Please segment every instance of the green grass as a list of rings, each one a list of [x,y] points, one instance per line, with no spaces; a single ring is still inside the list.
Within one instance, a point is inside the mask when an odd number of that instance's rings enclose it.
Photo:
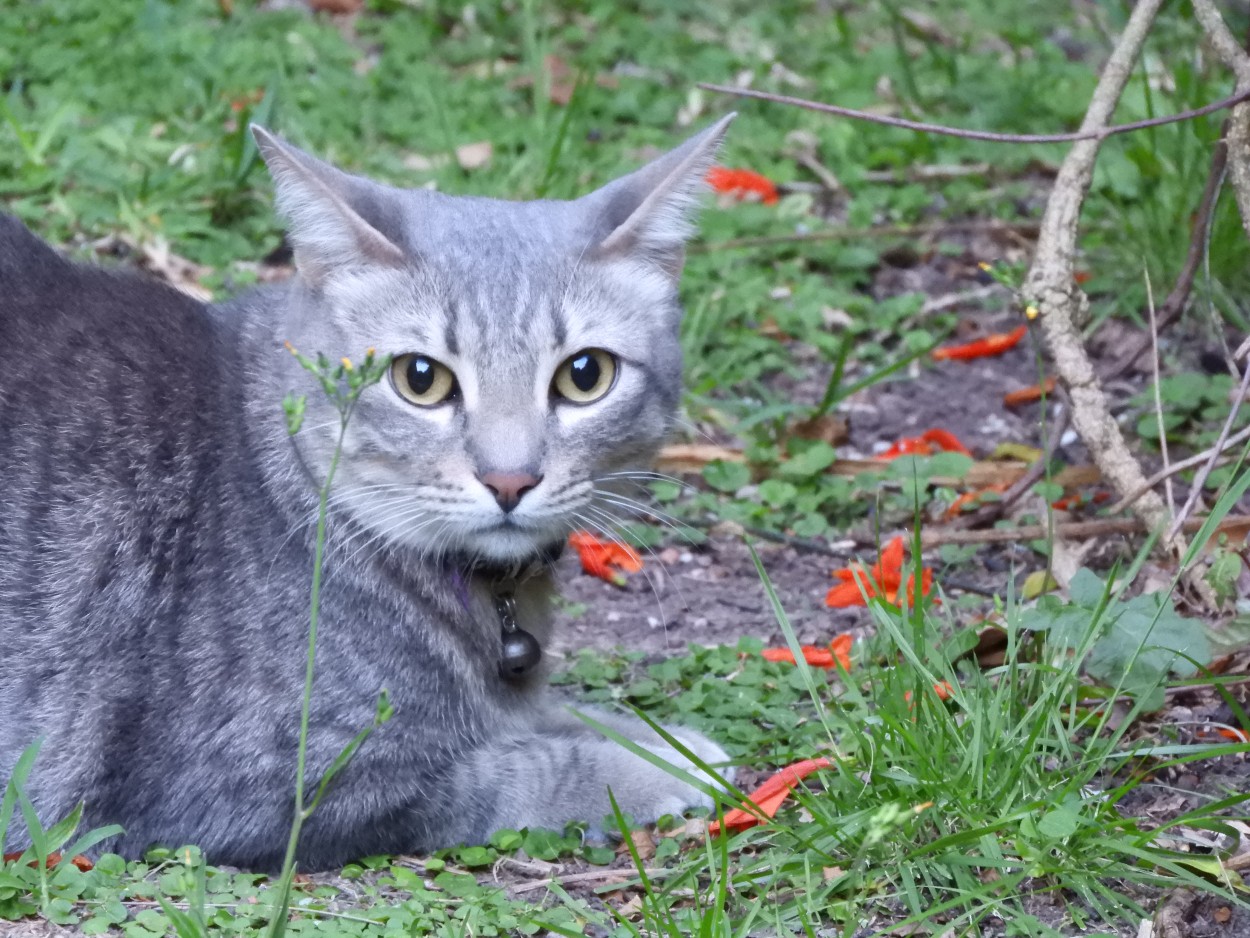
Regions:
[[[847,4],[824,10],[792,2],[480,3],[373,1],[348,31],[323,18],[236,2],[228,17],[217,2],[0,2],[0,202],[44,235],[88,257],[92,240],[120,232],[134,243],[165,238],[177,253],[214,268],[205,283],[223,294],[247,285],[280,236],[267,180],[244,128],[257,119],[330,161],[396,184],[513,198],[574,196],[604,182],[733,106],[741,110],[722,159],[786,182],[814,181],[786,153],[788,133],[805,131],[847,189],[826,220],[810,191],[797,191],[776,204],[709,207],[683,281],[689,418],[742,440],[749,464],[712,463],[698,489],[657,483],[659,506],[683,520],[726,519],[814,538],[843,530],[875,506],[889,521],[911,518],[931,476],[960,476],[964,457],[900,460],[874,476],[829,476],[832,447],[789,439],[792,424],[899,370],[952,330],[955,313],[923,314],[920,294],[874,298],[866,291],[883,256],[916,240],[900,235],[720,248],[728,240],[968,218],[1037,219],[1048,166],[1062,158],[1062,146],[1007,147],[912,133],[697,93],[693,84],[751,74],[754,86],[972,128],[1029,133],[1075,127],[1125,7],[1115,2],[1066,7],[944,0],[924,6],[937,32],[893,4]],[[876,916],[883,929],[907,920],[964,934],[999,915],[1018,935],[1094,929],[1143,915],[1131,890],[1192,886],[1240,902],[1206,856],[1180,853],[1157,827],[1119,807],[1169,761],[1218,758],[1238,748],[1197,743],[1174,727],[1151,737],[1130,718],[1112,727],[1096,700],[1119,693],[1136,709],[1154,705],[1164,683],[1183,679],[1152,645],[1162,635],[1203,662],[1193,622],[1118,592],[1134,571],[1113,585],[1083,579],[1070,600],[1001,606],[1011,654],[997,670],[973,668],[958,603],[902,613],[877,605],[850,676],[763,662],[753,641],[656,662],[630,654],[580,657],[559,680],[585,700],[630,705],[705,730],[745,766],[776,766],[824,752],[838,759],[774,824],[708,842],[663,824],[644,878],[571,892],[557,884],[510,900],[489,878],[500,859],[523,855],[598,869],[623,860],[571,832],[501,832],[489,846],[451,849],[409,864],[367,857],[334,880],[295,884],[291,934],[850,934]],[[103,856],[92,871],[38,862],[76,837],[71,822],[43,832],[23,811],[20,770],[0,803],[0,826],[33,824],[37,850],[0,868],[0,919],[36,914],[92,932],[146,938],[202,923],[212,935],[254,934],[270,917],[275,895],[263,878],[207,868],[195,848],[160,851],[139,864]],[[1097,318],[1141,316],[1145,272],[1160,296],[1177,272],[1221,117],[1107,140],[1083,220],[1082,259]],[[1200,106],[1229,92],[1230,79],[1196,54],[1199,33],[1184,7],[1170,7],[1116,116],[1117,123]],[[1244,330],[1247,248],[1227,192],[1213,221],[1209,266],[1197,285],[1198,310]],[[1185,358],[1165,361],[1166,432],[1177,445],[1208,445],[1224,412],[1228,382],[1197,375]],[[1244,796],[1214,794],[1170,825],[1215,832],[1229,815],[1245,816]],[[987,162],[992,173],[921,184],[905,178],[915,165]],[[579,80],[567,107],[549,101],[549,54]],[[461,170],[454,149],[481,140],[494,148],[486,167]],[[935,237],[932,250],[973,263],[962,239]],[[1141,436],[1158,435],[1146,396],[1136,403]],[[823,392],[796,398],[786,384],[812,375]],[[1052,892],[1067,903],[1047,920],[1034,897]],[[946,679],[960,687],[952,702],[937,701],[931,685]],[[1227,488],[1245,473],[1230,468],[1211,481]],[[896,171],[897,182],[865,181],[866,172]],[[827,309],[845,311],[847,325],[828,327]],[[633,917],[616,912],[632,895],[642,899]]]

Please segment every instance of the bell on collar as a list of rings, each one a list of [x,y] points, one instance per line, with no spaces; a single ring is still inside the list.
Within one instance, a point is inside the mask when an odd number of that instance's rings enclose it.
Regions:
[[[517,625],[515,615],[515,595],[510,591],[496,594],[495,599],[496,608],[500,618],[502,633],[502,645],[499,669],[501,676],[507,679],[519,679],[531,672],[541,660],[542,650],[538,640],[530,633]]]
[[[538,641],[532,634],[524,630],[517,628],[512,631],[503,633],[502,650],[500,665],[500,672],[503,677],[513,679],[524,677],[537,666],[542,656],[542,651]]]

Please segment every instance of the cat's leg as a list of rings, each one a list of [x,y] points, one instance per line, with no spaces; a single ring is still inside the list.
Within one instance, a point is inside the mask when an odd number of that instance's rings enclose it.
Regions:
[[[572,716],[550,714],[528,734],[491,742],[470,752],[456,774],[455,784],[463,794],[462,804],[468,808],[448,832],[449,838],[480,842],[500,828],[544,827],[558,830],[571,821],[587,822],[591,837],[603,835],[605,818],[612,814],[609,789],[619,808],[639,823],[650,823],[664,815],[679,815],[690,808],[712,808],[712,798],[704,791],[604,736]],[[590,715],[670,765],[717,789],[718,781],[662,739],[640,720],[594,712]],[[701,735],[686,728],[672,728],[672,735],[723,778],[733,778],[724,750]]]
[[[632,714],[616,713],[557,699],[550,699],[538,725],[545,731],[566,731],[589,728],[596,733],[600,732],[579,716],[579,714],[612,731],[652,750],[658,746],[669,752],[675,752],[650,725]],[[732,783],[734,779],[734,769],[722,748],[702,734],[688,727],[672,724],[661,724],[663,730],[695,755],[697,762],[705,764],[720,778]],[[698,772],[699,777],[704,778],[704,773]]]

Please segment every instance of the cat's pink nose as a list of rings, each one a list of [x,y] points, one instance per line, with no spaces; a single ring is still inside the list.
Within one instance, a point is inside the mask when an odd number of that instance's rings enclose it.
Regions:
[[[542,477],[524,473],[488,472],[479,476],[479,480],[494,496],[501,509],[505,512],[510,512],[517,507],[522,497],[541,482]]]

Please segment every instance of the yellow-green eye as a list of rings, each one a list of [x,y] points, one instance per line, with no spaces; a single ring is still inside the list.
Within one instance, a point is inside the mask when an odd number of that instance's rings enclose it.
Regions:
[[[443,364],[427,356],[416,354],[407,354],[394,357],[390,371],[392,384],[397,392],[410,403],[424,407],[432,407],[457,399],[460,390],[454,374]]]
[[[603,397],[613,385],[617,369],[616,359],[609,353],[600,349],[587,349],[578,352],[564,361],[555,372],[552,388],[556,395],[572,403],[583,404],[591,403]]]

